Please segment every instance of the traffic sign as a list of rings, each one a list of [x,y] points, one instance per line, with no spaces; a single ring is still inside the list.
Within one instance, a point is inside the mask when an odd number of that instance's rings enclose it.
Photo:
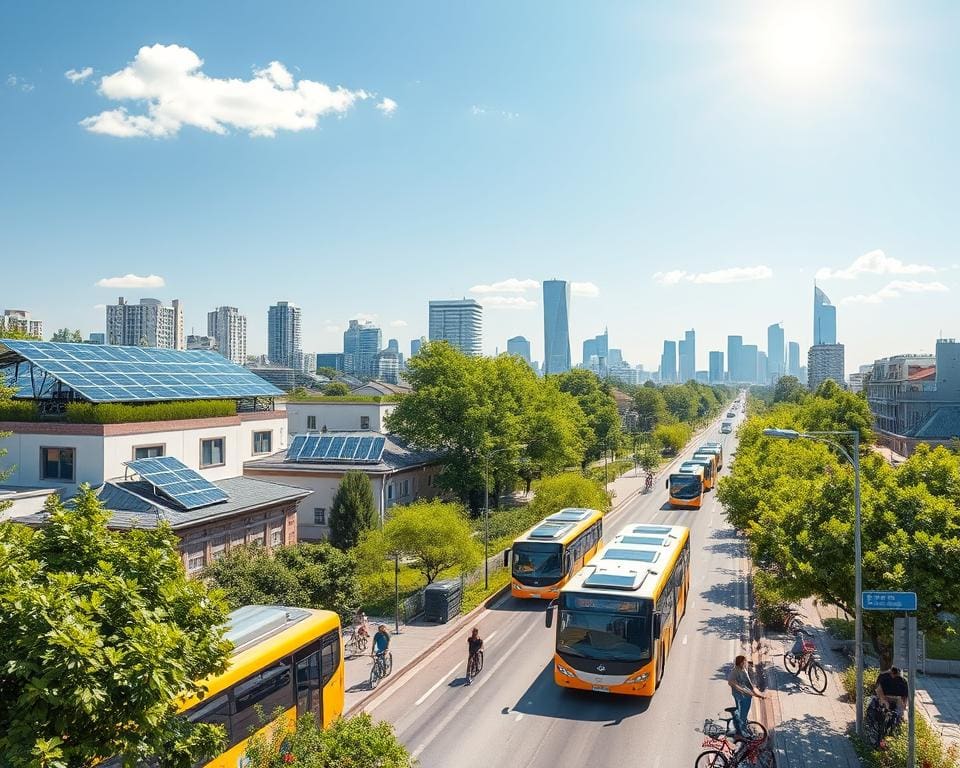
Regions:
[[[917,611],[917,596],[915,592],[873,591],[862,591],[862,606],[863,610],[882,611]]]

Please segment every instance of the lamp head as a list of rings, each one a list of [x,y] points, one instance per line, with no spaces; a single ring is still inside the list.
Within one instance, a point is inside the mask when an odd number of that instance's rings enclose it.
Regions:
[[[765,436],[777,439],[794,440],[802,436],[796,430],[772,428],[762,430]]]

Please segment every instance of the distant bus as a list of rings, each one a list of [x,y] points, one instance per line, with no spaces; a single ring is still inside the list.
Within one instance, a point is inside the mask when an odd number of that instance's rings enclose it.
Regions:
[[[697,450],[696,453],[709,452],[715,453],[717,457],[717,468],[722,470],[723,464],[723,448],[721,443],[715,442],[710,442],[702,444]]]
[[[685,612],[690,584],[690,558],[689,529],[681,526],[635,524],[625,528],[584,568],[560,590],[554,660],[554,680],[557,685],[568,688],[651,697],[662,680],[666,661],[676,637],[678,625]],[[547,608],[546,625],[551,627],[554,603]]]
[[[705,467],[705,474],[708,467],[711,481],[705,487],[712,488],[717,485],[719,472],[719,457],[715,452],[702,449],[698,449],[694,454],[691,461],[698,462],[706,462]]]
[[[670,474],[666,481],[666,486],[668,490],[668,502],[672,508],[688,508],[699,509],[702,505],[702,501],[704,489],[703,474],[703,467],[698,467],[683,472],[682,465],[680,471]]]
[[[515,598],[556,598],[562,585],[585,564],[591,559],[602,545],[602,513],[596,510],[577,508],[566,508],[546,518],[514,541],[512,548],[512,569],[511,592]],[[505,561],[510,554],[505,553]]]

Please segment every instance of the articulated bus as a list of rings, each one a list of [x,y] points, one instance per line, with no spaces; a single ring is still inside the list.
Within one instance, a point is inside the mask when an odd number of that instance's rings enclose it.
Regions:
[[[681,526],[634,524],[626,527],[585,567],[560,590],[554,660],[554,680],[561,687],[651,697],[663,678],[665,663],[676,637],[677,627],[685,612],[690,582],[690,556],[689,529]],[[554,603],[547,608],[546,625],[551,627]]]
[[[205,764],[206,768],[235,768],[242,764],[248,739],[252,732],[269,729],[275,723],[284,720],[292,726],[296,717],[312,712],[317,723],[326,728],[343,713],[344,705],[344,668],[340,621],[336,613],[322,610],[252,605],[231,612],[226,636],[235,646],[227,671],[203,681],[207,693],[202,700],[192,696],[182,703],[181,710],[189,721],[221,724],[227,732],[226,749],[220,756]],[[284,710],[278,719],[262,728],[255,705],[259,705],[269,717],[280,707]]]
[[[697,450],[696,453],[703,453],[707,452],[714,453],[717,458],[717,470],[722,469],[723,465],[723,449],[721,443],[713,442],[703,443]]]
[[[546,518],[517,539],[504,555],[505,566],[512,550],[512,570],[511,593],[515,598],[556,598],[562,585],[595,555],[602,544],[602,513],[596,510],[576,508],[566,508]]]
[[[703,467],[697,465],[684,471],[682,464],[678,471],[670,474],[666,481],[666,486],[668,490],[668,501],[671,507],[678,508],[699,509],[702,505],[704,489],[703,472]]]

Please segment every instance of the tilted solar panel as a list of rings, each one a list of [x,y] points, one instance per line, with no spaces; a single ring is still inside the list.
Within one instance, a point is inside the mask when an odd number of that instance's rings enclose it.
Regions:
[[[228,500],[228,494],[171,455],[124,462],[127,466],[162,494],[184,509],[189,510]]]
[[[380,436],[321,434],[310,433],[293,436],[285,461],[295,462],[332,463],[380,463],[387,439]]]

